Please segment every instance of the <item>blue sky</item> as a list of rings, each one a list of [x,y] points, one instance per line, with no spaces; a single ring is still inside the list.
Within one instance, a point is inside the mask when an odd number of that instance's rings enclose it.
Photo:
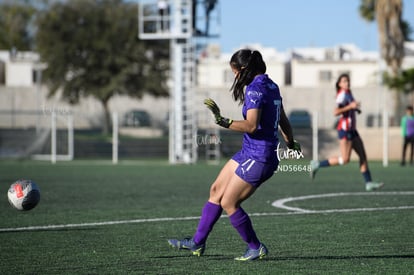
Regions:
[[[345,43],[353,43],[363,50],[368,51],[378,51],[378,37],[376,24],[364,21],[359,15],[358,9],[360,0],[220,0],[221,19],[220,28],[220,38],[211,40],[220,43],[222,52],[230,53],[247,43],[259,43],[267,47],[272,47],[282,52],[295,47],[327,47]],[[403,18],[409,22],[414,29],[414,0],[403,0],[404,8]],[[414,39],[414,32],[410,37]],[[407,11],[411,11],[410,16]]]

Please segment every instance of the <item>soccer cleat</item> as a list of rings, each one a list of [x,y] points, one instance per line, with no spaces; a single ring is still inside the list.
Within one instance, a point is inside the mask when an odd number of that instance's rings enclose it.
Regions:
[[[314,179],[315,177],[315,175],[319,168],[320,162],[316,160],[312,160],[310,163],[310,175],[311,179]]]
[[[366,191],[372,191],[377,190],[383,187],[384,183],[371,182],[367,182],[366,185]]]
[[[192,238],[188,237],[181,240],[173,239],[169,239],[168,242],[170,246],[179,249],[186,249],[191,251],[193,255],[200,256],[202,256],[204,252],[205,248],[205,244],[201,244],[197,245]]]
[[[235,258],[235,260],[240,261],[252,261],[257,259],[261,259],[268,255],[268,251],[264,244],[260,244],[260,247],[257,249],[251,249],[248,247],[244,255],[239,257]]]

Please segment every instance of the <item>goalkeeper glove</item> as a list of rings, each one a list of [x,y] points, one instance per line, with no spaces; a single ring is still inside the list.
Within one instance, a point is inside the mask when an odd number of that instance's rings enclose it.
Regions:
[[[290,142],[287,142],[287,147],[292,150],[300,152],[302,151],[301,148],[300,143],[295,140],[294,140]]]
[[[225,128],[229,128],[233,121],[232,119],[222,117],[220,113],[220,110],[216,103],[211,99],[210,98],[204,100],[204,103],[207,107],[213,114],[215,118],[215,123]]]

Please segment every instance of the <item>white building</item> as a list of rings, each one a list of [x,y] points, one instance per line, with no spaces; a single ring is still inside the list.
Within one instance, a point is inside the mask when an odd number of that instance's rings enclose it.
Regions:
[[[364,52],[352,44],[346,44],[325,48],[293,48],[286,52],[279,52],[273,48],[264,48],[259,44],[241,45],[240,49],[245,47],[260,50],[267,65],[267,72],[280,86],[305,87],[318,87],[333,84],[339,74],[345,72],[351,75],[353,88],[377,85],[380,60],[378,52]],[[9,51],[0,51],[0,86],[11,87],[33,87],[36,82],[36,69],[45,67],[39,63],[39,54],[32,52],[19,52],[13,53]],[[228,64],[232,53],[222,53],[218,45],[209,45],[199,58],[197,77],[199,87],[225,87],[233,82],[233,77]],[[414,67],[414,42],[405,42],[405,49],[406,54],[402,65],[404,69]]]
[[[203,90],[203,87],[214,88],[219,88],[221,89],[230,87],[234,80],[234,75],[230,69],[229,64],[232,53],[221,53],[219,45],[208,45],[204,52],[201,54],[197,68],[197,86]],[[267,73],[279,81],[284,81],[286,74],[285,62],[288,56],[284,53],[279,52],[275,49],[271,48],[264,48],[258,44],[242,46],[241,48],[246,47],[259,50],[262,54],[267,66]]]
[[[363,52],[354,45],[341,45],[330,48],[293,48],[288,52],[282,53],[272,48],[264,48],[259,45],[251,45],[241,46],[243,47],[260,50],[267,65],[267,72],[280,86],[305,87],[318,87],[327,85],[331,85],[335,82],[338,75],[345,72],[351,74],[354,87],[361,87],[375,85],[378,80],[377,75],[379,68],[378,62],[379,57],[377,52]],[[202,87],[205,86],[218,87],[227,85],[233,81],[233,75],[230,70],[228,64],[230,58],[230,54],[219,54],[219,46],[208,46],[204,55],[200,58],[198,69],[198,86]]]
[[[380,85],[380,72],[383,67],[378,52],[365,52],[350,43],[326,48],[295,48],[283,53],[271,48],[264,48],[259,45],[252,45],[240,46],[259,50],[262,54],[267,66],[267,72],[273,80],[277,82],[281,88],[283,98],[285,103],[285,107],[288,112],[294,109],[304,109],[312,113],[316,111],[320,113],[320,128],[331,128],[336,118],[332,114],[335,92],[335,83],[340,73],[348,73],[351,77],[351,85],[355,98],[361,102],[364,111],[359,119],[361,128],[371,123],[372,118],[379,117],[383,110],[385,102],[392,118],[393,107],[393,98],[388,92],[387,88]],[[232,103],[228,93],[222,93],[229,90],[234,79],[228,64],[231,54],[220,54],[219,46],[210,46],[199,60],[198,69],[198,83],[197,87],[201,97],[208,96],[216,98],[230,115],[239,116],[239,108]],[[403,69],[414,67],[414,42],[407,42],[405,46],[406,56],[403,63]]]
[[[412,68],[414,67],[414,41],[406,41],[404,45],[405,52],[405,56],[403,60],[402,67],[403,68],[405,69]]]
[[[289,112],[294,109],[304,109],[312,113],[316,111],[320,114],[320,128],[331,128],[335,120],[332,111],[334,104],[334,85],[339,74],[346,72],[351,75],[351,84],[355,98],[361,102],[364,111],[359,120],[359,127],[367,126],[367,121],[379,116],[384,108],[384,102],[387,102],[389,111],[392,112],[393,100],[386,88],[379,85],[380,60],[378,52],[365,52],[351,44],[347,44],[324,48],[293,48],[286,52],[280,52],[273,48],[265,48],[258,44],[240,46],[258,50],[262,53],[267,66],[267,74],[280,85],[284,100],[286,111]],[[80,105],[72,106],[56,98],[46,99],[47,87],[41,87],[40,97],[36,85],[36,71],[39,66],[39,54],[31,52],[19,52],[13,55],[8,51],[0,51],[0,90],[5,91],[0,94],[0,109],[15,109],[36,110],[56,108],[73,111],[87,117],[89,121],[97,121],[91,117],[101,116],[102,111],[100,103],[91,98],[83,100]],[[202,100],[206,97],[214,98],[220,105],[223,113],[234,118],[241,118],[239,105],[233,103],[229,91],[235,77],[229,68],[229,61],[232,53],[222,53],[218,45],[209,45],[200,55],[197,66],[196,100],[201,112],[199,118],[202,122],[211,118],[204,115]],[[121,115],[128,110],[137,108],[146,110],[158,120],[164,120],[168,111],[168,99],[154,99],[148,95],[141,100],[133,100],[120,96],[112,98],[110,104],[111,110],[118,111]],[[403,68],[409,68],[414,67],[414,42],[407,42],[405,46],[406,50],[406,56],[403,63]],[[150,106],[160,106],[154,109]],[[87,127],[87,122],[81,124]]]
[[[341,45],[330,48],[306,48],[292,49],[290,55],[290,67],[291,81],[287,84],[293,87],[309,87],[332,86],[335,82],[338,76],[343,73],[347,73],[351,76],[352,86],[355,88],[376,85],[378,82],[378,54],[375,52],[362,52],[353,45]]]
[[[40,66],[39,62],[40,58],[38,53],[32,52],[22,52],[0,51],[0,85],[3,85],[7,87],[33,87],[36,82],[36,70]]]

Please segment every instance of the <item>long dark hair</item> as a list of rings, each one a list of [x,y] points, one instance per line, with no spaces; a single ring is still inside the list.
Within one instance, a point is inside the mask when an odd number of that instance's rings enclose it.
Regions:
[[[340,75],[337,80],[335,86],[337,94],[339,92],[341,88],[339,86],[339,82],[340,82],[342,78],[347,78],[349,85],[349,92],[351,89],[350,90],[351,86],[350,78],[349,74],[344,73]]]
[[[259,51],[247,49],[241,49],[233,54],[230,60],[230,66],[238,71],[239,73],[235,78],[233,84],[229,90],[232,91],[233,99],[241,104],[244,102],[244,87],[251,83],[256,75],[260,74],[264,74],[266,71],[266,65]]]

